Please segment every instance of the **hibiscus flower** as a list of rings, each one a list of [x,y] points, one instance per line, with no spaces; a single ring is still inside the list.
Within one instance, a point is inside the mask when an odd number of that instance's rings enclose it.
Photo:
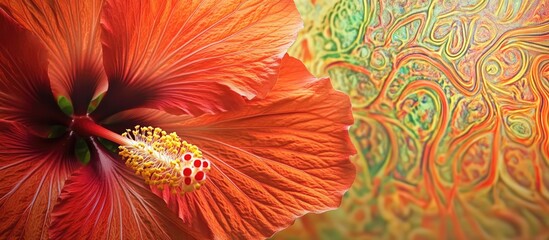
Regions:
[[[264,238],[290,225],[295,218],[309,212],[320,212],[335,208],[354,179],[354,168],[348,157],[355,153],[347,134],[352,118],[348,97],[332,89],[329,79],[317,79],[310,75],[300,61],[285,55],[302,23],[292,1],[136,1],[96,0],[76,1],[0,0],[0,148],[0,238],[130,239],[211,238]]]

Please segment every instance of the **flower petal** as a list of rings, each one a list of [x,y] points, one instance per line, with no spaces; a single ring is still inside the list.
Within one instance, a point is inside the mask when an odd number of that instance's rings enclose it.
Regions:
[[[47,72],[47,53],[45,49],[38,39],[31,33],[23,28],[11,17],[3,10],[0,7],[0,43],[0,119],[20,122],[24,124],[34,126],[61,123],[66,121],[65,116],[57,105],[52,94]]]
[[[187,115],[173,115],[161,110],[146,108],[133,108],[135,109],[126,110],[111,116],[102,121],[101,124],[106,127],[110,130],[114,132],[120,133],[124,133],[128,128],[132,128],[137,125],[144,125],[157,127],[160,126],[167,126],[171,124],[176,124],[180,123],[186,119],[190,119],[194,117]]]
[[[94,95],[105,91],[107,82],[102,63],[102,55],[101,51],[99,17],[103,0],[70,0],[48,1],[24,0],[0,0],[17,21],[37,36],[45,45],[49,54],[49,67],[48,71],[52,84],[53,91],[56,96],[62,95],[71,98],[76,114],[86,113],[89,102]]]
[[[332,89],[329,79],[317,80],[308,73],[302,63],[287,56],[283,61],[277,84],[265,99],[252,100],[249,105],[239,111],[203,116],[184,121],[182,124],[161,126],[168,131],[178,131],[182,138],[198,146],[212,163],[213,167],[209,174],[209,179],[201,189],[179,198],[166,192],[157,192],[172,208],[177,209],[181,218],[196,229],[211,230],[214,236],[221,238],[254,238],[267,237],[290,225],[295,218],[309,212],[320,212],[332,209],[339,205],[343,193],[350,187],[355,175],[355,168],[348,158],[355,152],[348,135],[348,126],[353,123],[350,103],[347,96]]]
[[[191,229],[187,229],[176,215],[167,208],[165,203],[151,192],[142,180],[125,167],[121,160],[102,148],[98,143],[93,142],[96,151],[92,151],[92,159],[90,164],[80,169],[68,180],[52,215],[52,222],[50,230],[51,237],[55,239],[170,239],[194,239],[200,236]]]
[[[43,139],[38,138],[27,131],[25,126],[19,124],[0,121],[0,183],[0,223],[0,239],[46,239],[48,226],[50,225],[50,214],[66,179],[78,165],[76,160],[66,154],[70,149],[59,140]]]
[[[154,93],[140,98],[133,97],[134,105],[125,107],[130,108],[143,104],[149,107],[164,109],[174,113],[190,113],[196,115],[206,112],[217,112],[234,108],[234,104],[241,95],[249,99],[259,96],[263,97],[274,85],[281,58],[294,40],[301,25],[300,16],[292,0],[259,1],[241,0],[213,1],[201,0],[185,1],[156,0],[140,1],[121,1],[107,0],[102,18],[103,32],[102,37],[105,55],[105,67],[111,84],[126,86],[114,92],[109,90],[112,101],[119,100],[120,90],[125,91],[128,96],[133,92],[141,93],[145,92]]]

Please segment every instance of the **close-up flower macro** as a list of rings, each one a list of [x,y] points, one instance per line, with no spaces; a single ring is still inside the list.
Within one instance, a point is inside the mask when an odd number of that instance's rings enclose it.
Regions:
[[[320,213],[337,208],[355,178],[356,168],[349,158],[356,153],[347,130],[354,123],[349,96],[333,88],[329,77],[313,77],[302,62],[287,53],[303,24],[294,2],[290,0],[263,1],[247,0],[214,1],[210,0],[57,0],[0,0],[0,239],[266,239],[288,227],[298,218],[308,213]]]
[[[356,240],[370,239],[451,240],[549,239],[549,0],[10,0],[0,0],[0,239],[192,239]]]

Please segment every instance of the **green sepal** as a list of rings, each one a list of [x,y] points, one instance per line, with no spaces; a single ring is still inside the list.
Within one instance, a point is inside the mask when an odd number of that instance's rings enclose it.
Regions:
[[[59,96],[57,99],[57,103],[60,108],[66,115],[71,116],[73,115],[74,109],[72,104],[69,99],[63,96]]]
[[[105,94],[106,93],[102,93],[94,99],[92,100],[88,106],[87,112],[90,113],[91,113],[96,110],[103,98]]]
[[[49,130],[48,138],[57,138],[63,136],[67,131],[67,127],[62,125],[54,125],[50,127],[50,132]]]
[[[119,145],[115,143],[105,139],[101,138],[98,137],[99,142],[108,150],[114,153],[118,153],[119,148],[118,150]]]
[[[79,137],[76,138],[76,139],[74,151],[75,155],[80,162],[85,165],[86,165],[89,163],[91,156],[90,151],[88,145],[85,140]]]

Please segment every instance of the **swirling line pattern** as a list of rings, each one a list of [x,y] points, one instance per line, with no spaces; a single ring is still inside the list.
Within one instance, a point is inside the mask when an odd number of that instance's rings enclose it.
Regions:
[[[297,4],[305,20],[305,26],[291,52],[295,56],[300,57],[316,75],[330,75],[335,86],[351,96],[356,122],[350,131],[359,154],[353,159],[358,167],[357,179],[338,210],[320,215],[309,215],[274,237],[278,239],[357,239],[372,238],[397,239],[549,239],[549,0],[472,0],[468,1],[392,0],[298,0]]]

